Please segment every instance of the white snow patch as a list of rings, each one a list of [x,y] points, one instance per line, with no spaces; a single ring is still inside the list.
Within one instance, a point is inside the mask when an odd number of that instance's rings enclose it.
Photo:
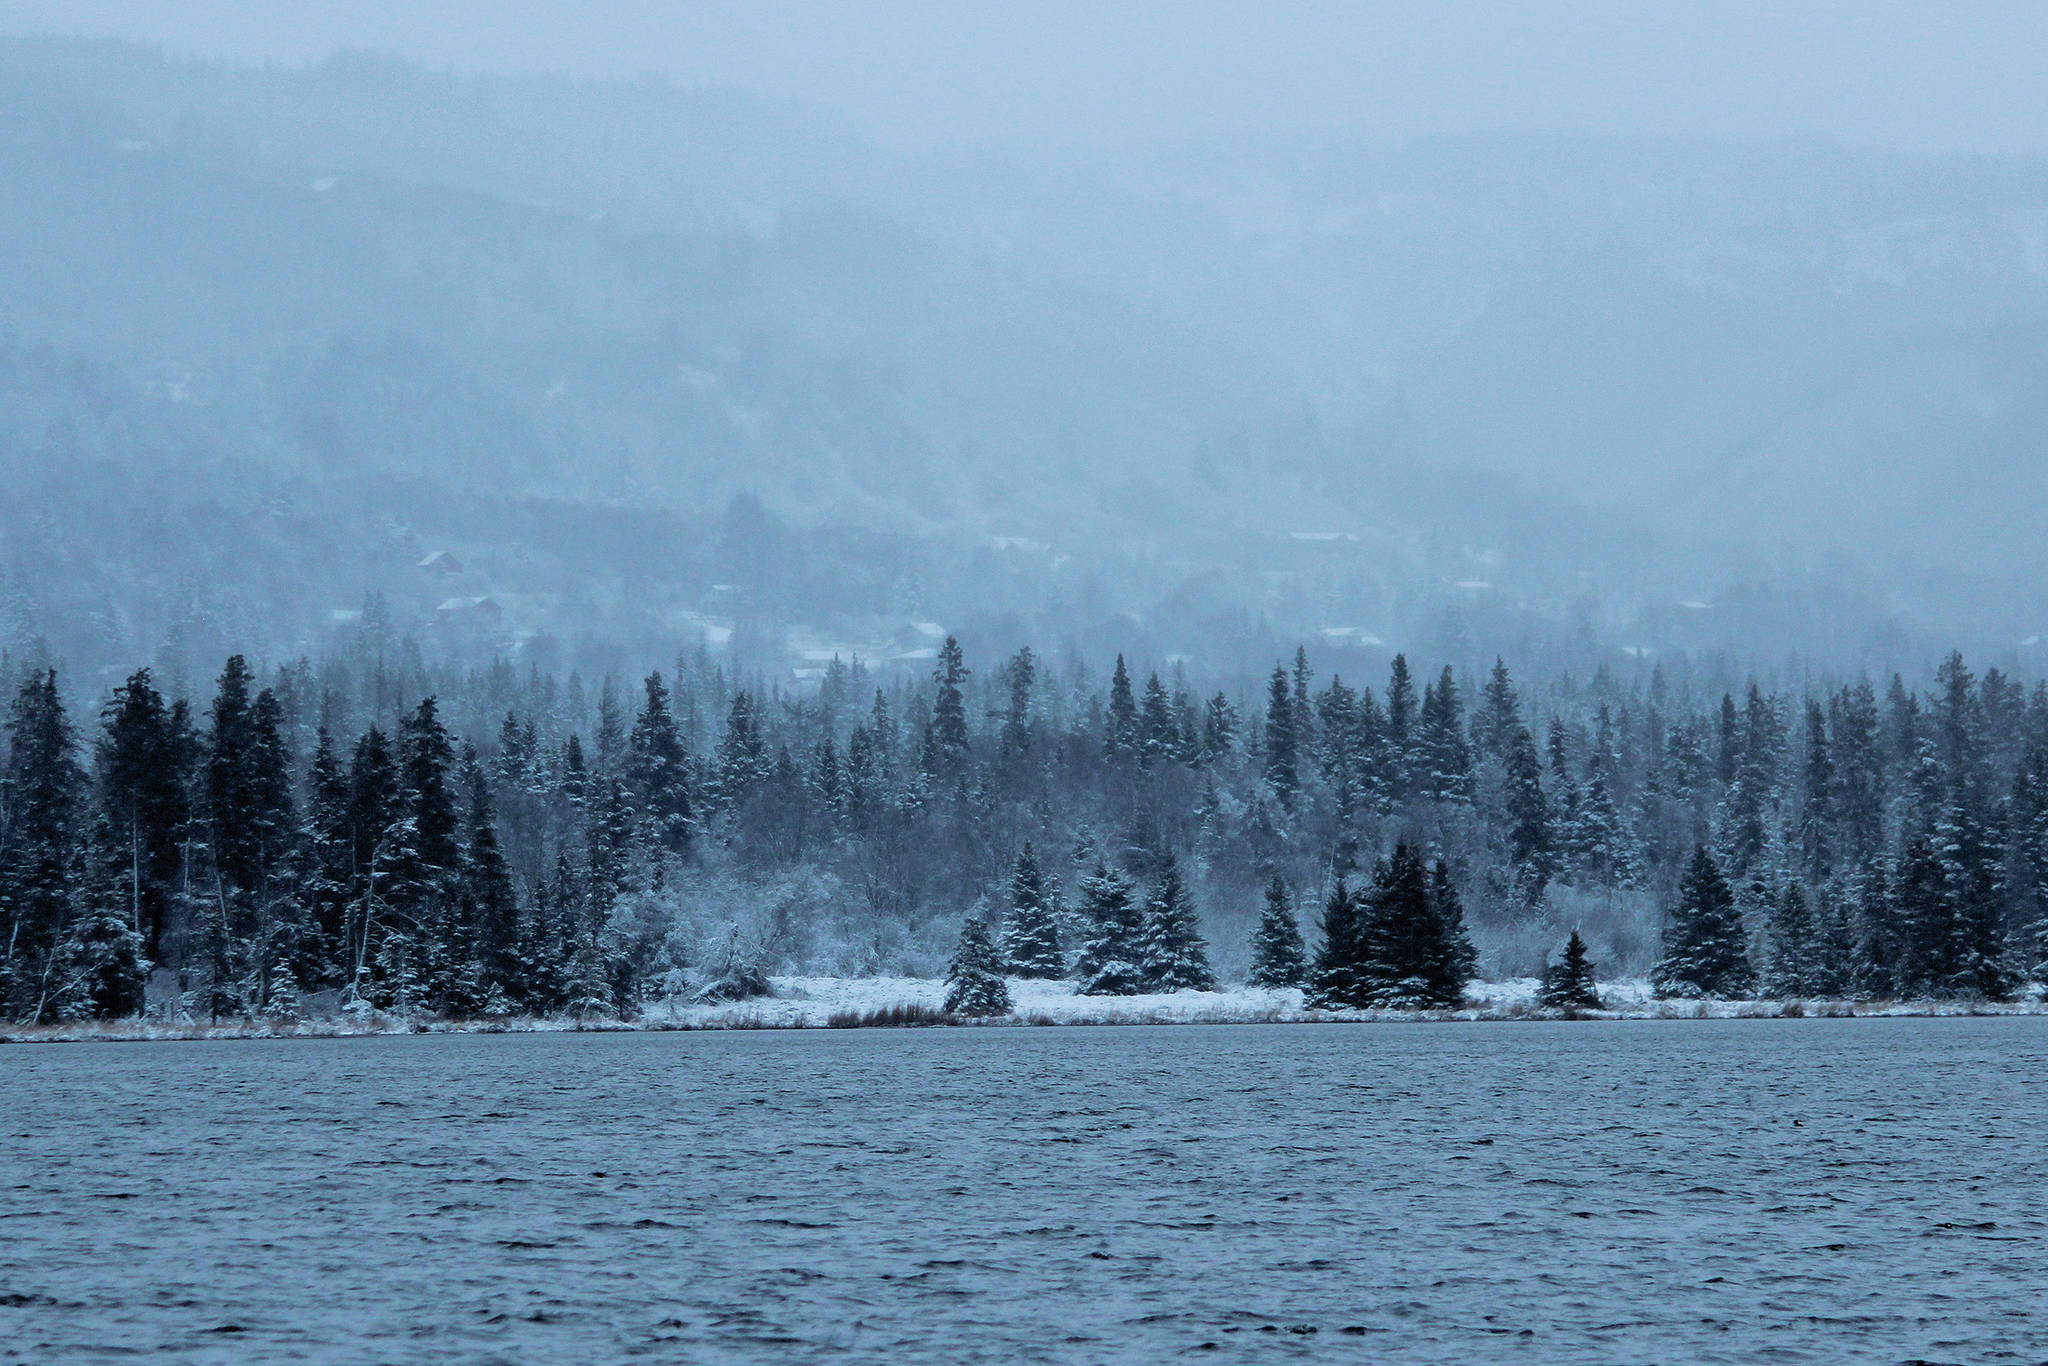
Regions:
[[[52,1026],[0,1026],[0,1042],[346,1036],[409,1033],[785,1028],[821,1028],[898,1006],[942,1007],[946,988],[942,980],[898,977],[856,978],[793,976],[772,978],[773,996],[731,1003],[691,1005],[682,998],[650,1006],[638,1020],[530,1018],[454,1022],[365,1011],[353,1016],[295,1020],[255,1019],[208,1025],[188,1018],[88,1021]],[[1536,1004],[1540,983],[1533,977],[1473,983],[1457,1010],[1308,1010],[1299,990],[1233,986],[1216,991],[1118,997],[1078,995],[1075,982],[1011,978],[1012,1014],[977,1023],[996,1025],[1212,1024],[1461,1021],[1505,1021],[1556,1018]],[[1657,997],[1647,979],[1631,978],[1601,982],[1602,1009],[1581,1014],[1608,1020],[2011,1015],[2048,1015],[2048,998],[2038,983],[2011,1001],[1688,1000]]]

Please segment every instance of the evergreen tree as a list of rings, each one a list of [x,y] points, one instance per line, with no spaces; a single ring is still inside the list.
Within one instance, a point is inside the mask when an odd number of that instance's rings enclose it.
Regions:
[[[246,993],[254,1007],[273,1014],[279,1001],[297,1002],[298,992],[297,966],[305,956],[308,927],[298,885],[301,868],[300,833],[281,703],[273,689],[262,689],[250,708],[246,778],[248,833],[254,880],[245,893],[252,915],[249,952],[250,985]]]
[[[9,1018],[43,1024],[81,1010],[79,984],[69,975],[64,946],[79,912],[82,774],[75,756],[75,736],[59,693],[55,669],[29,672],[14,700],[7,727],[9,750],[0,798],[0,935],[0,999]]]
[[[1362,897],[1350,888],[1344,878],[1336,878],[1326,899],[1320,926],[1321,939],[1305,995],[1306,1004],[1319,1009],[1357,1008],[1371,1003],[1371,983],[1364,969],[1373,949],[1368,937]]]
[[[1439,865],[1433,877],[1411,846],[1399,842],[1392,856],[1376,865],[1371,886],[1361,897],[1346,891],[1340,881],[1325,909],[1322,944],[1310,997],[1316,1005],[1346,1007],[1432,1008],[1457,1005],[1472,971],[1473,953],[1464,931],[1462,915],[1446,869]]]
[[[772,772],[765,740],[759,727],[755,698],[742,689],[733,695],[725,728],[713,761],[716,774],[715,793],[719,807],[728,812],[738,811],[751,795],[755,787]],[[886,705],[878,691],[875,704],[885,720]],[[876,755],[882,767],[886,765],[886,747]],[[877,742],[879,738],[871,727],[870,734]]]
[[[1297,711],[1286,671],[1277,665],[1270,678],[1264,742],[1265,754],[1265,777],[1268,786],[1283,807],[1292,808],[1300,787],[1297,718]]]
[[[1537,1002],[1546,1008],[1563,1010],[1596,1009],[1602,1006],[1588,949],[1578,930],[1574,929],[1568,938],[1559,961],[1546,967]]]
[[[1667,924],[1663,957],[1654,969],[1652,982],[1660,994],[1675,996],[1742,997],[1755,990],[1755,973],[1749,958],[1746,932],[1733,895],[1718,865],[1704,847],[1697,847],[1681,882],[1679,900]]]
[[[1236,749],[1239,728],[1237,709],[1224,694],[1219,692],[1210,698],[1203,708],[1202,733],[1202,750],[1205,760],[1214,760],[1230,754]]]
[[[1801,886],[1794,880],[1773,901],[1766,936],[1767,952],[1761,987],[1765,995],[1778,998],[1801,997],[1815,993],[1817,932],[1807,898]]]
[[[1472,759],[1462,718],[1462,707],[1453,672],[1447,665],[1434,685],[1426,687],[1421,719],[1420,754],[1422,759],[1420,777],[1424,796],[1437,801],[1461,801],[1470,798]]]
[[[1080,995],[1138,995],[1148,990],[1144,969],[1144,914],[1137,902],[1133,883],[1120,871],[1098,862],[1092,874],[1082,881],[1080,911],[1086,926],[1086,937],[1081,947],[1077,968]]]
[[[1156,672],[1149,675],[1140,705],[1139,724],[1139,746],[1142,760],[1148,765],[1172,759],[1179,751],[1178,726],[1167,690]]]
[[[308,789],[302,845],[306,870],[301,890],[309,925],[297,971],[300,982],[321,987],[346,981],[349,943],[348,929],[356,869],[349,776],[336,755],[329,729],[324,724],[317,729],[314,752],[308,767]]]
[[[499,1006],[488,1013],[502,1013],[502,1003],[509,1002],[519,986],[520,913],[515,889],[501,845],[489,783],[473,749],[466,746],[460,773],[466,801],[466,825],[462,861],[462,921],[472,927],[476,942],[475,965],[481,979],[475,1009]]]
[[[1012,999],[1004,977],[1002,961],[992,941],[987,923],[980,916],[970,915],[965,919],[958,947],[949,964],[944,1009],[951,1014],[974,1017],[987,1017],[1009,1014],[1012,1008]]]
[[[1635,852],[1625,824],[1610,791],[1611,764],[1594,763],[1578,811],[1572,842],[1581,881],[1599,887],[1624,887],[1634,884],[1636,873]]]
[[[1882,751],[1882,724],[1875,692],[1867,681],[1840,692],[1831,704],[1829,723],[1832,745],[1831,761],[1836,787],[1829,805],[1834,818],[1837,848],[1833,850],[1837,863],[1850,870],[1865,868],[1879,856],[1883,842],[1884,790],[1886,771]]]
[[[1306,748],[1314,742],[1316,717],[1312,709],[1309,684],[1314,675],[1307,658],[1305,646],[1297,645],[1291,671],[1292,694],[1295,710],[1295,731],[1298,747]]]
[[[1463,1000],[1465,988],[1477,974],[1478,955],[1466,929],[1461,900],[1452,881],[1447,863],[1440,858],[1434,862],[1431,874],[1429,905],[1435,924],[1436,944],[1425,960],[1427,967],[1425,974],[1433,1004],[1456,1005]]]
[[[601,684],[595,733],[596,773],[603,776],[612,776],[621,772],[627,753],[627,733],[624,709],[619,699],[616,680],[608,673]]]
[[[659,848],[678,856],[688,852],[692,811],[689,789],[689,756],[671,709],[669,692],[658,670],[645,678],[645,701],[626,744],[626,772],[644,815],[645,827]]]
[[[1839,788],[1828,737],[1826,715],[1818,699],[1809,698],[1806,708],[1806,753],[1799,827],[1800,845],[1804,873],[1816,886],[1826,881],[1834,872],[1834,839],[1837,822],[1834,806]]]
[[[102,714],[102,732],[95,749],[95,786],[100,824],[106,835],[100,858],[115,899],[125,905],[128,921],[143,936],[143,954],[160,958],[182,861],[183,836],[188,815],[184,757],[169,709],[153,685],[150,671],[144,668],[129,676],[114,692]]]
[[[1198,918],[1172,853],[1166,853],[1157,871],[1154,889],[1145,907],[1140,943],[1140,965],[1146,991],[1171,992],[1183,990],[1212,991],[1217,985],[1199,929]]]
[[[1015,864],[1010,884],[1010,910],[1003,938],[1003,955],[1010,972],[1023,978],[1056,979],[1065,975],[1065,958],[1059,935],[1059,913],[1032,845],[1027,841]]]
[[[1552,871],[1554,857],[1551,810],[1542,785],[1541,764],[1532,735],[1525,726],[1516,725],[1507,748],[1505,809],[1510,823],[1508,846],[1520,902],[1527,907],[1540,903]]]
[[[1847,989],[1860,999],[1884,999],[1898,994],[1900,952],[1890,891],[1884,869],[1873,862],[1864,873],[1852,921],[1853,948],[1849,965]]]
[[[67,1004],[95,1018],[121,1018],[140,1014],[144,1006],[145,984],[151,964],[144,954],[143,936],[133,928],[122,908],[103,901],[90,908],[72,928],[63,952]]]
[[[1368,1004],[1405,1008],[1455,1005],[1462,996],[1464,976],[1459,972],[1470,946],[1450,941],[1443,915],[1419,855],[1407,844],[1398,844],[1392,856],[1378,866],[1366,901],[1367,955],[1361,965],[1368,987]]]
[[[1139,723],[1137,706],[1124,656],[1118,654],[1113,672],[1107,714],[1107,748],[1112,755],[1127,755],[1135,753],[1139,742]]]
[[[207,743],[207,782],[211,861],[225,896],[244,892],[256,882],[259,861],[256,804],[251,674],[243,656],[236,654],[226,661],[209,714],[211,723]]]
[[[1548,734],[1548,754],[1554,794],[1550,803],[1554,836],[1550,872],[1570,882],[1578,876],[1581,850],[1580,841],[1584,833],[1582,796],[1572,770],[1569,754],[1569,734],[1562,718],[1553,715]]]
[[[925,764],[926,771],[936,776],[956,774],[964,760],[970,743],[964,697],[964,684],[969,674],[960,645],[950,634],[942,646],[933,676],[936,691],[929,731],[929,762]]]
[[[1473,717],[1472,729],[1473,739],[1482,755],[1502,763],[1508,763],[1517,732],[1523,730],[1518,697],[1509,670],[1498,656],[1488,681],[1482,691],[1481,702]]]
[[[1009,701],[1001,736],[1002,751],[1006,757],[1015,757],[1024,753],[1030,745],[1033,707],[1033,694],[1037,677],[1037,660],[1030,648],[1025,645],[1012,657],[1005,669],[1009,692]]]
[[[1258,931],[1253,943],[1252,966],[1249,981],[1251,986],[1271,988],[1305,986],[1308,976],[1305,948],[1287,883],[1276,873],[1268,886]]]
[[[1812,994],[1826,997],[1841,996],[1849,990],[1855,947],[1853,924],[1840,884],[1832,884],[1821,892],[1814,909],[1814,930],[1807,956],[1807,987]]]
[[[1392,662],[1386,701],[1385,747],[1388,766],[1387,788],[1394,801],[1405,800],[1410,793],[1416,768],[1416,697],[1410,669],[1404,653],[1397,653]]]
[[[345,971],[351,1000],[367,1000],[373,995],[377,939],[390,928],[390,908],[402,874],[411,867],[414,832],[404,804],[398,769],[385,735],[373,725],[356,741],[349,773],[349,823],[353,845]]]

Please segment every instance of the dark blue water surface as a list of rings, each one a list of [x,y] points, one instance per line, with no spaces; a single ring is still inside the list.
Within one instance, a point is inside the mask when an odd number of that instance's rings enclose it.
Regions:
[[[456,1036],[0,1048],[0,1359],[362,1362],[859,1361],[920,1363],[1324,1359],[1382,1362],[2048,1362],[2048,1018]]]

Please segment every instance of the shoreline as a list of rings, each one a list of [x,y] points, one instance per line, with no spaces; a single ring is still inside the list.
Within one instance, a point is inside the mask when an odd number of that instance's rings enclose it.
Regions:
[[[1600,1010],[1557,1011],[1537,1006],[1535,978],[1474,984],[1461,1008],[1435,1010],[1314,1010],[1303,1006],[1299,990],[1246,988],[1127,997],[1077,996],[1071,982],[1011,979],[1015,1007],[1010,1015],[982,1018],[946,1016],[941,1009],[946,984],[935,979],[782,977],[771,979],[774,995],[730,1003],[656,1005],[635,1019],[520,1016],[459,1020],[381,1012],[293,1019],[257,1017],[209,1022],[175,1018],[89,1020],[42,1026],[0,1025],[0,1043],[138,1042],[564,1032],[661,1032],[948,1027],[984,1028],[1163,1025],[1512,1023],[1516,1022],[2029,1016],[2048,1015],[2048,1000],[2037,986],[2008,1001],[1795,999],[1707,1000],[1655,997],[1640,978],[1606,983]]]

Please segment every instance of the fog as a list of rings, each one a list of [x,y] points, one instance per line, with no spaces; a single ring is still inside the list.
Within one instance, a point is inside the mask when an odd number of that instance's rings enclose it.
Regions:
[[[117,37],[160,45],[177,54],[302,64],[354,46],[466,71],[556,72],[615,77],[657,72],[685,84],[733,87],[835,107],[888,140],[922,146],[976,140],[1093,146],[1228,131],[1361,129],[1382,137],[1518,129],[1721,137],[1812,135],[1896,148],[2001,153],[2042,151],[2048,143],[2036,86],[2048,45],[2048,20],[2037,6],[1969,0],[1937,6],[1910,0],[1812,0],[1795,6],[1751,0],[1646,7],[1617,0],[1479,0],[1336,5],[1317,0],[1134,0],[1114,6],[1059,0],[1023,5],[906,0],[854,5],[827,0],[762,0],[758,3],[475,3],[441,0],[282,7],[250,0],[13,0],[4,12],[9,30]]]
[[[203,678],[226,648],[277,661],[338,647],[373,602],[428,655],[627,670],[706,642],[773,685],[800,687],[825,656],[920,659],[929,622],[989,654],[1031,641],[1100,665],[1117,650],[1241,683],[1305,640],[1375,669],[1402,648],[1477,669],[1505,650],[1562,669],[1712,659],[1735,673],[1924,671],[1949,646],[2030,673],[2039,647],[2048,321],[2048,126],[2037,97],[2048,17],[2019,5],[1379,5],[696,5],[15,4],[0,11],[0,361],[7,649],[108,677],[142,659]]]

